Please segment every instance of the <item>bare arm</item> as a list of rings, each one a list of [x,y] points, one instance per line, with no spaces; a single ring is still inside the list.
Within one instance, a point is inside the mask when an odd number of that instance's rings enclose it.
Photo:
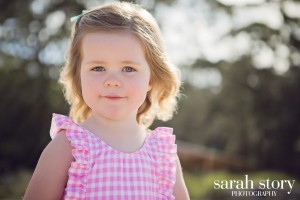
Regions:
[[[71,153],[72,147],[70,143],[66,137],[65,131],[61,131],[47,146],[42,153],[32,177],[25,193],[24,200],[36,200],[40,199],[49,200],[59,200],[62,198],[67,181],[68,177],[68,170],[71,164],[74,159]]]
[[[176,165],[176,180],[174,188],[174,195],[176,200],[188,200],[190,199],[189,196],[185,183],[183,177],[181,165],[178,157],[177,156]]]

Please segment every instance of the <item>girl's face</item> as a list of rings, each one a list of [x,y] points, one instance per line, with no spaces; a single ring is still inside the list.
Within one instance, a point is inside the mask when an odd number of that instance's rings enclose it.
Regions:
[[[81,72],[81,79],[82,93],[85,103],[91,108],[92,113],[109,120],[136,119],[138,108],[142,105],[145,100],[147,93],[151,88],[150,83],[150,69],[144,55],[144,50],[138,39],[131,33],[124,31],[119,32],[99,32],[87,33],[82,40],[82,47],[81,51],[82,55]]]

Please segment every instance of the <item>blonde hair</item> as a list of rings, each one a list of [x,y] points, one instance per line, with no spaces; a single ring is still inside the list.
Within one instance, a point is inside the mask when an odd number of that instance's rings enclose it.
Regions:
[[[149,12],[135,4],[123,2],[113,2],[93,9],[80,16],[74,24],[72,28],[69,50],[66,57],[66,62],[61,72],[59,82],[63,85],[65,96],[70,105],[70,117],[77,122],[82,122],[91,114],[91,110],[85,103],[82,95],[80,77],[80,69],[82,57],[81,50],[81,42],[85,34],[89,32],[102,31],[129,31],[135,35],[141,42],[145,51],[145,57],[150,68],[150,79],[151,89],[147,94],[145,101],[138,110],[137,117],[137,122],[141,125],[148,127],[152,124],[155,118],[165,121],[171,119],[177,108],[177,100],[179,95],[180,81],[179,70],[172,65],[168,60],[162,43],[160,30],[156,21]]]

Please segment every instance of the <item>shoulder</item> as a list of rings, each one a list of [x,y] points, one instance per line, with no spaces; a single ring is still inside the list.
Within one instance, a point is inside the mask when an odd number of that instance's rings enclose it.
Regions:
[[[63,158],[72,158],[72,154],[71,152],[73,148],[70,141],[68,139],[66,134],[66,130],[61,130],[50,142],[46,147],[43,152],[41,156],[41,158],[49,159],[50,158],[58,159],[59,160]]]
[[[24,199],[59,199],[62,197],[63,193],[68,177],[68,170],[71,166],[71,162],[75,160],[72,155],[72,148],[73,148],[67,138],[64,129],[57,134],[57,135],[46,147],[42,153],[39,160],[35,170],[30,181],[26,191]],[[47,187],[44,186],[47,185]]]
[[[159,127],[155,128],[155,129],[151,131],[151,135],[157,139],[158,140],[168,140],[170,142],[175,142],[175,135],[173,135],[173,128],[167,127]]]
[[[169,127],[158,126],[160,127],[156,127],[155,130],[154,128],[152,132],[161,132],[169,134],[173,134],[173,128]]]
[[[176,155],[177,150],[177,146],[175,143],[176,138],[174,134],[173,133],[173,129],[168,127],[156,127],[151,133],[151,137],[157,149],[155,149],[161,152],[161,153],[165,153],[169,154]]]
[[[73,121],[72,119],[64,115],[58,114],[53,113],[52,120],[51,119],[50,135],[52,139],[54,138],[59,134],[57,133],[61,133],[62,130],[70,130],[72,131],[77,130],[81,130],[81,126]]]

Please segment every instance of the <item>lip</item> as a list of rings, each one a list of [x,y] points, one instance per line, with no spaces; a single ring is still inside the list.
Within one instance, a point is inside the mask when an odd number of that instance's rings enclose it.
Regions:
[[[105,99],[114,100],[119,100],[124,98],[125,97],[114,95],[107,95],[103,96]]]

